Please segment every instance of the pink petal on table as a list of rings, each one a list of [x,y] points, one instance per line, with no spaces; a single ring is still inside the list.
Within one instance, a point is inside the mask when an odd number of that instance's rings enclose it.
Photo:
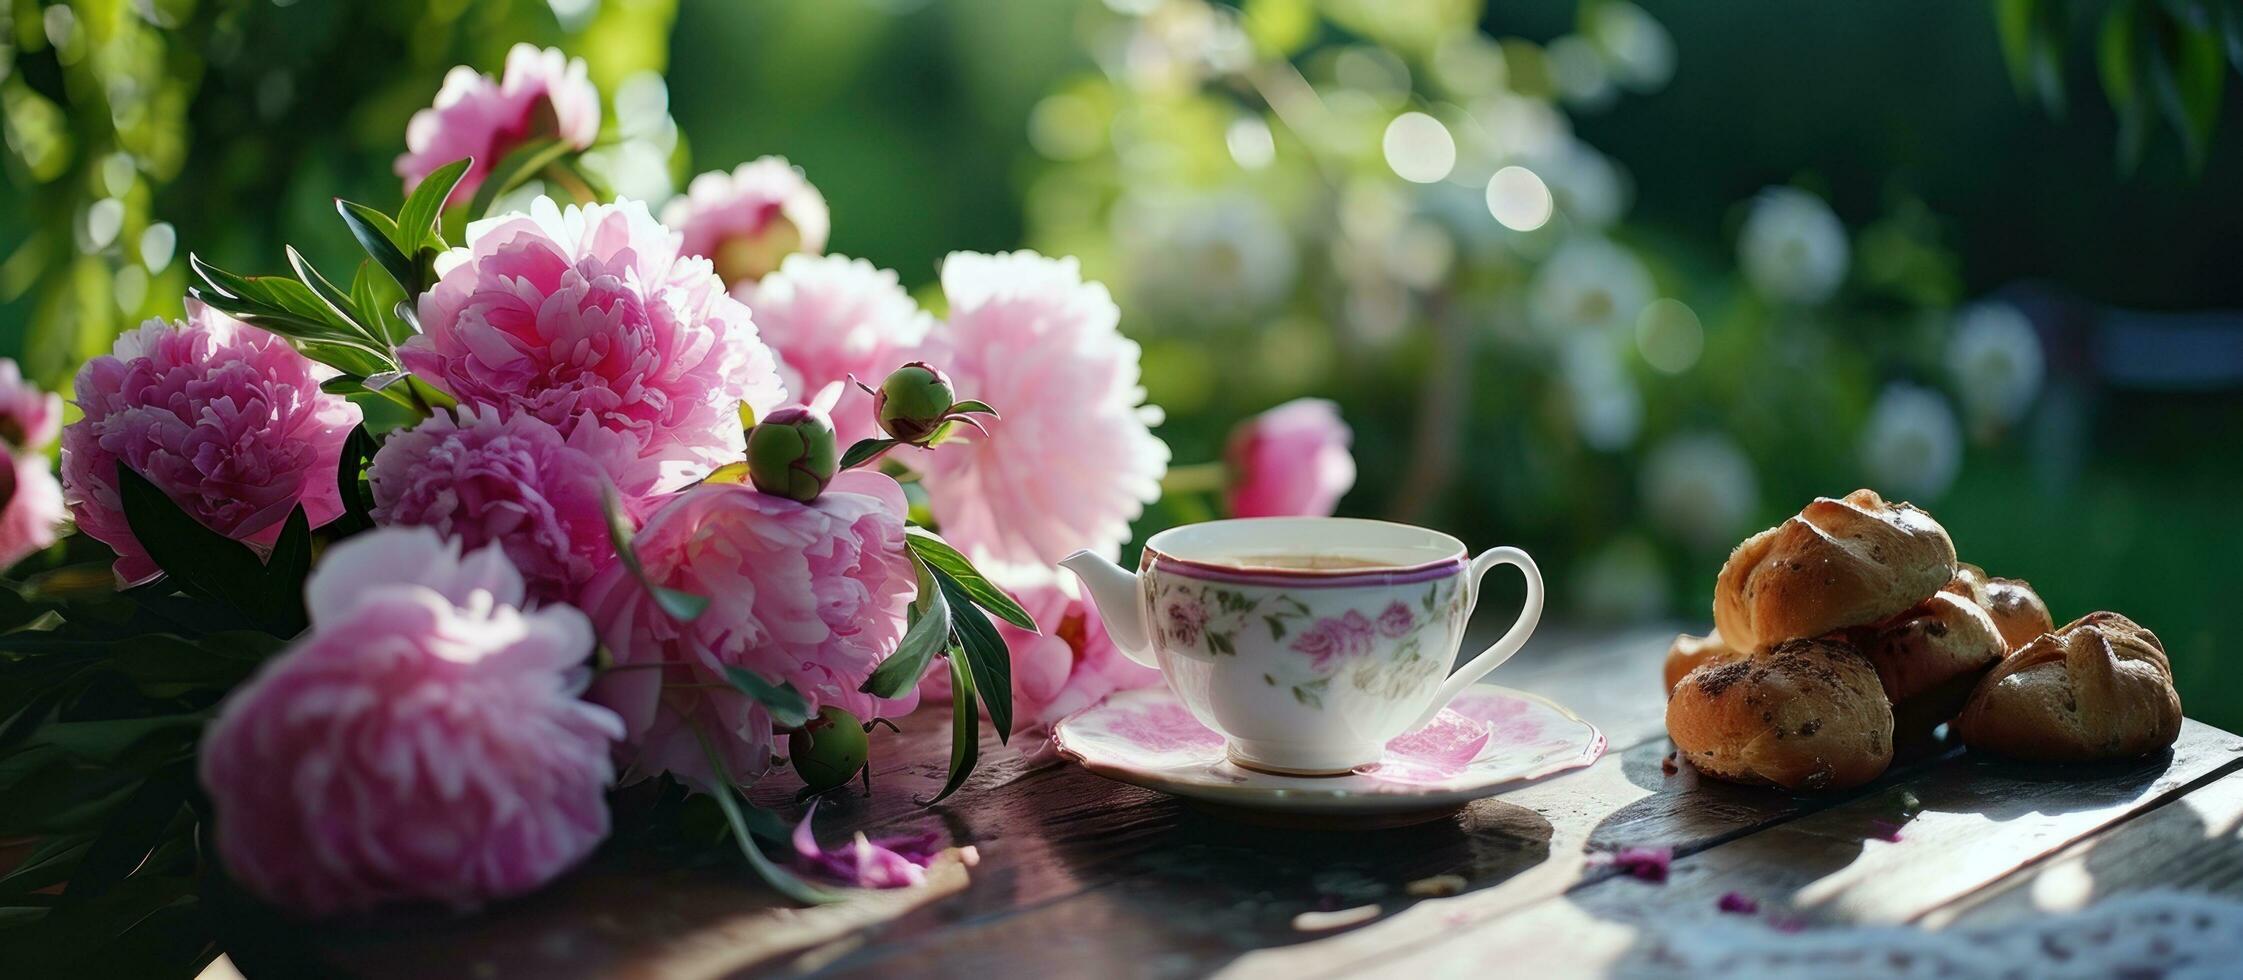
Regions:
[[[894,888],[914,886],[925,882],[925,869],[942,850],[942,833],[934,828],[873,842],[860,832],[850,844],[829,850],[820,847],[811,829],[816,806],[814,801],[791,837],[800,871],[834,883],[864,888]]]

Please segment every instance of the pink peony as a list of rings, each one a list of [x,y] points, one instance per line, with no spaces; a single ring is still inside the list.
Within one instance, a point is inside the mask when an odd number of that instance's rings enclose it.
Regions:
[[[0,441],[19,450],[43,450],[57,438],[64,404],[59,394],[41,391],[23,378],[17,363],[12,358],[0,358]]]
[[[200,746],[201,779],[215,807],[217,851],[236,881],[272,903],[316,917],[397,902],[432,901],[462,908],[534,890],[589,854],[609,830],[604,791],[614,776],[609,745],[623,730],[614,713],[578,698],[594,636],[583,614],[563,604],[522,612],[523,581],[496,547],[466,554],[427,528],[386,528],[358,536],[331,548],[305,586],[312,630],[228,697]]]
[[[621,564],[610,567],[589,584],[582,598],[614,660],[592,689],[594,699],[619,711],[629,731],[628,770],[633,779],[668,771],[705,792],[717,785],[702,739],[723,756],[725,780],[745,786],[768,769],[776,749],[771,716],[759,703],[730,689],[724,668],[742,667],[773,683],[791,683],[815,709],[833,703],[863,718],[902,715],[916,704],[916,693],[884,702],[856,690],[900,641],[917,577],[904,545],[905,497],[895,481],[877,473],[841,473],[817,500],[806,505],[738,484],[704,484],[682,493],[648,519],[634,539],[634,549],[653,582],[716,600],[696,619],[682,622],[665,613]]]
[[[831,219],[823,196],[784,158],[767,156],[740,166],[731,172],[715,171],[700,174],[690,182],[686,194],[672,201],[663,211],[663,222],[681,233],[683,254],[708,257],[727,284],[736,287],[753,282],[778,268],[784,257],[797,252],[815,255],[825,250]]]
[[[1328,516],[1355,481],[1356,467],[1347,447],[1352,435],[1332,401],[1306,398],[1288,402],[1244,422],[1232,432],[1225,454],[1233,480],[1226,497],[1233,517],[1297,516]]]
[[[1072,596],[1059,585],[1041,585],[1011,591],[1042,629],[1033,634],[1000,621],[996,624],[1010,651],[1016,734],[1044,739],[1058,720],[1097,703],[1114,692],[1160,683],[1160,673],[1129,660],[1113,643],[1094,605]],[[947,699],[951,692],[947,670],[937,668],[926,675],[921,691],[930,698]],[[1048,744],[1032,754],[1049,758],[1053,751]]]
[[[638,201],[564,209],[541,197],[530,210],[470,224],[467,244],[440,259],[441,280],[418,301],[423,331],[400,349],[406,367],[465,403],[533,414],[568,435],[588,423],[629,436],[638,463],[618,477],[626,492],[675,489],[744,454],[744,439],[736,410],[743,400],[764,413],[787,401],[771,351],[759,340],[746,308],[724,293],[705,259],[678,257],[677,236],[657,224]]]
[[[615,557],[605,517],[602,489],[611,481],[610,468],[629,466],[629,453],[615,451],[620,437],[594,425],[580,425],[567,439],[547,423],[525,413],[502,419],[497,410],[465,406],[454,415],[440,412],[412,429],[391,434],[368,468],[377,523],[430,527],[472,549],[498,543],[526,581],[530,598],[539,602],[573,601],[579,589]]]
[[[176,327],[158,318],[117,339],[113,354],[89,360],[76,377],[76,400],[85,415],[64,429],[62,476],[65,498],[80,528],[116,551],[115,575],[125,586],[146,582],[161,571],[129,530],[115,483],[119,461],[151,481],[190,515],[221,534],[259,546],[269,546],[299,503],[315,527],[343,513],[336,477],[342,445],[361,418],[359,409],[340,396],[320,392],[319,382],[335,373],[305,358],[284,340],[190,300],[187,319]]]
[[[734,294],[749,306],[764,341],[776,351],[787,388],[806,399],[816,397],[830,385],[839,385],[839,399],[830,410],[843,450],[861,439],[882,435],[874,416],[872,397],[848,382],[851,375],[875,388],[891,372],[912,359],[933,321],[901,287],[896,274],[858,258],[799,255],[788,256],[776,273],[734,289]]]
[[[984,401],[1003,413],[1003,420],[988,420],[989,437],[967,429],[934,451],[913,452],[942,533],[980,560],[1046,568],[1080,547],[1114,557],[1144,504],[1158,498],[1170,450],[1149,428],[1159,411],[1144,404],[1139,379],[1139,346],[1117,332],[1119,312],[1103,284],[1082,282],[1077,260],[1047,258],[1024,251],[997,255],[952,253],[940,274],[950,310],[949,324],[930,338],[930,360],[950,373],[960,397]]]
[[[0,571],[11,567],[26,557],[49,546],[56,540],[58,527],[66,517],[62,491],[51,471],[47,457],[43,452],[13,448],[0,443]]]
[[[601,117],[600,96],[589,80],[586,62],[581,58],[569,59],[560,50],[522,43],[509,50],[501,79],[494,79],[462,64],[446,74],[432,107],[415,112],[406,131],[407,152],[397,158],[394,168],[410,192],[433,170],[470,156],[473,162],[445,203],[455,205],[471,198],[498,161],[531,138],[554,137],[579,150],[590,147],[598,136]]]

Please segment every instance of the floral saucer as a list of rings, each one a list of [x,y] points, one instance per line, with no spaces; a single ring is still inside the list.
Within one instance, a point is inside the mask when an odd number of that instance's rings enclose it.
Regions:
[[[1313,816],[1432,816],[1557,773],[1587,766],[1603,755],[1607,740],[1593,725],[1547,699],[1498,686],[1477,685],[1464,691],[1426,727],[1390,740],[1383,760],[1339,776],[1303,777],[1266,774],[1230,762],[1223,737],[1203,726],[1165,685],[1121,692],[1060,722],[1054,731],[1058,751],[1097,775],[1191,799],[1247,809]]]

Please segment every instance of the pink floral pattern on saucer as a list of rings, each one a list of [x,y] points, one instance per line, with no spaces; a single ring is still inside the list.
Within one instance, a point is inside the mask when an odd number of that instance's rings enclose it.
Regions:
[[[1382,761],[1338,777],[1288,777],[1247,770],[1228,761],[1222,737],[1199,723],[1173,693],[1162,686],[1122,692],[1059,723],[1055,734],[1059,750],[1098,775],[1182,796],[1242,807],[1324,814],[1409,812],[1458,805],[1594,762],[1605,751],[1605,738],[1593,725],[1540,697],[1490,684],[1469,688],[1427,726],[1391,740]]]

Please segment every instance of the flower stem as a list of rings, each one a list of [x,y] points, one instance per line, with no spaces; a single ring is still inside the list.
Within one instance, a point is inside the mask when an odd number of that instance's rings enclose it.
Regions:
[[[1161,487],[1164,494],[1175,494],[1217,492],[1227,487],[1229,480],[1228,465],[1221,461],[1209,461],[1200,463],[1172,466],[1162,478]]]

